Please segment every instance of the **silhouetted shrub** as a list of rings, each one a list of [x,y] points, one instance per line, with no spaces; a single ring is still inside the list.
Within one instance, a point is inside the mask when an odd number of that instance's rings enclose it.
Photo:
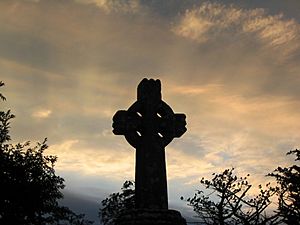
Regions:
[[[266,209],[271,203],[270,199],[275,193],[275,189],[271,187],[267,183],[265,191],[260,184],[259,189],[260,193],[254,197],[249,197],[248,192],[252,186],[247,179],[249,175],[242,177],[237,177],[234,173],[234,168],[224,170],[221,174],[212,174],[215,176],[210,180],[202,178],[200,182],[205,188],[209,192],[205,194],[202,190],[198,190],[193,197],[185,199],[190,207],[191,205],[203,224],[214,225],[219,225],[258,224],[279,224],[280,222],[278,217],[275,214],[267,216]],[[182,196],[181,200],[185,200]]]
[[[115,221],[116,219],[120,214],[122,211],[133,209],[135,204],[134,198],[135,194],[134,187],[134,182],[132,181],[125,181],[121,190],[123,192],[119,193],[120,192],[110,194],[107,198],[102,201],[102,207],[99,212],[99,216],[104,225],[115,225]]]
[[[275,178],[278,184],[276,190],[278,197],[278,207],[277,212],[279,216],[283,218],[283,222],[290,225],[300,225],[300,169],[299,165],[293,165],[289,167],[278,167],[274,172],[268,175]],[[294,154],[296,157],[295,161],[300,161],[300,150],[296,149],[287,153],[287,155]]]
[[[11,139],[9,134],[10,126],[10,122],[15,116],[9,111],[0,111],[0,180],[1,184],[0,199],[0,224],[7,225],[49,225],[60,224],[83,225],[92,224],[92,222],[84,219],[84,215],[77,215],[68,208],[64,207],[58,205],[58,200],[63,197],[61,191],[64,187],[64,179],[55,174],[54,165],[57,160],[57,156],[45,155],[44,152],[48,147],[46,143],[46,139],[42,142],[32,147],[29,141],[22,144],[20,143],[15,145],[8,143]],[[0,93],[0,99],[4,101],[5,97]],[[0,81],[0,87],[5,84]]]

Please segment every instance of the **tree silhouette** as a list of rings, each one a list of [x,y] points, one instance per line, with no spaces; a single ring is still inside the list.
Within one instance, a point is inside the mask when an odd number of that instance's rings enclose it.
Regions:
[[[300,168],[299,164],[297,165],[293,165],[289,167],[278,167],[274,172],[268,175],[275,178],[278,184],[276,189],[278,197],[278,208],[277,212],[279,216],[283,218],[283,222],[289,225],[300,225]],[[300,161],[300,150],[296,149],[291,151],[286,155],[295,154],[296,158],[295,161]]]
[[[79,225],[92,224],[92,222],[85,219],[83,215],[77,215],[66,207],[59,206],[58,202],[63,196],[61,191],[64,187],[64,179],[56,175],[54,168],[57,157],[45,155],[44,152],[48,147],[46,143],[47,139],[33,147],[29,141],[22,144],[20,143],[15,145],[8,143],[11,139],[9,134],[10,128],[10,122],[15,116],[9,111],[0,111],[0,179],[1,183],[0,200],[0,224],[10,225],[23,224],[21,225],[58,224],[66,224]],[[0,94],[0,100],[6,100],[4,96]],[[0,88],[5,84],[0,81]]]
[[[102,207],[99,212],[99,216],[101,220],[104,225],[115,225],[115,221],[118,216],[119,216],[121,212],[131,209],[133,209],[135,205],[134,196],[135,196],[134,183],[133,181],[125,181],[121,189],[122,192],[120,194],[119,192],[110,194],[107,198],[102,201]]]
[[[200,182],[209,192],[208,194],[203,192],[202,190],[198,190],[193,197],[185,199],[191,207],[192,206],[197,215],[201,219],[201,223],[215,225],[232,225],[243,224],[247,225],[258,224],[280,224],[277,215],[267,216],[265,212],[266,208],[270,205],[270,197],[275,194],[275,190],[267,183],[265,191],[260,184],[259,188],[260,190],[260,194],[254,197],[249,197],[248,192],[252,186],[247,179],[249,175],[242,177],[237,177],[234,173],[234,168],[224,170],[221,174],[212,174],[215,176],[210,180],[202,178]],[[185,200],[182,196],[181,200]]]

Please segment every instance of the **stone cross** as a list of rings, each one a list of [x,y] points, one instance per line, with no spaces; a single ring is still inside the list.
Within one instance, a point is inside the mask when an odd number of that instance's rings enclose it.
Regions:
[[[167,182],[166,172],[165,153],[164,148],[176,137],[182,136],[186,130],[185,114],[174,114],[173,110],[161,99],[161,85],[160,80],[147,79],[145,78],[139,83],[137,91],[137,101],[127,110],[121,110],[117,111],[113,118],[113,133],[117,135],[124,135],[126,139],[136,150],[135,188],[136,209],[168,209]]]

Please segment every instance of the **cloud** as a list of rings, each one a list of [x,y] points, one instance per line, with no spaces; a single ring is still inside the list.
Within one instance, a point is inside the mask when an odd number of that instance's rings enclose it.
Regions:
[[[49,117],[52,112],[51,110],[47,109],[43,109],[33,112],[32,116],[36,118],[43,119],[47,118],[48,117]]]
[[[202,44],[211,41],[220,41],[224,39],[228,42],[235,42],[240,41],[245,38],[255,38],[255,40],[267,47],[280,50],[278,52],[285,57],[291,56],[300,49],[300,25],[296,20],[290,19],[285,19],[283,14],[272,15],[268,15],[265,9],[261,8],[251,9],[243,9],[233,5],[227,5],[218,3],[205,2],[199,6],[186,11],[184,15],[179,22],[174,28],[174,32],[178,35],[198,42]]]
[[[76,172],[82,175],[87,176],[93,176],[97,175],[103,178],[110,178],[112,179],[123,180],[125,176],[128,179],[132,179],[134,172],[134,161],[133,151],[129,149],[125,148],[127,150],[119,150],[118,145],[114,145],[114,148],[106,148],[100,145],[96,147],[91,146],[91,144],[87,143],[83,140],[78,140],[65,140],[58,144],[51,145],[51,147],[46,153],[49,154],[57,155],[59,159],[57,163],[56,168],[59,172],[64,171],[64,173],[71,172]],[[102,141],[103,142],[105,138],[103,138]]]
[[[188,178],[201,177],[201,175],[209,173],[214,166],[211,162],[207,163],[205,162],[207,162],[205,158],[196,158],[192,155],[189,154],[183,150],[175,149],[177,148],[167,147],[167,161],[168,173],[168,177],[171,181],[173,179]]]
[[[74,2],[82,4],[91,5],[91,4],[96,6],[100,9],[107,13],[135,13],[139,11],[141,6],[139,0],[73,0]],[[25,2],[38,3],[45,1],[46,0],[25,0]]]
[[[134,13],[138,12],[141,6],[140,5],[139,0],[94,0],[75,0],[76,2],[84,4],[94,4],[98,7],[103,10],[107,13],[117,12],[122,13]]]
[[[265,178],[264,175],[274,169],[275,165],[285,165],[292,162],[284,157],[285,152],[298,146],[300,126],[299,119],[299,109],[300,105],[298,100],[284,96],[260,96],[253,97],[238,95],[232,95],[232,93],[227,91],[225,86],[214,86],[198,85],[199,93],[193,91],[192,95],[187,91],[172,93],[169,101],[174,105],[174,109],[182,109],[187,116],[187,122],[188,132],[181,138],[170,146],[181,151],[194,159],[187,159],[181,156],[179,157],[188,162],[196,161],[195,169],[200,166],[196,164],[208,165],[208,161],[212,166],[211,171],[232,166],[237,168],[240,172],[256,174],[256,182],[263,182]],[[177,85],[184,90],[188,90],[187,86]],[[181,174],[190,173],[188,169],[184,169]],[[210,170],[209,169],[199,169],[198,172]],[[190,89],[192,90],[196,89],[194,85]],[[171,90],[181,90],[175,87]],[[179,166],[183,162],[178,162]],[[203,161],[197,161],[202,158]],[[196,176],[197,169],[194,172]]]

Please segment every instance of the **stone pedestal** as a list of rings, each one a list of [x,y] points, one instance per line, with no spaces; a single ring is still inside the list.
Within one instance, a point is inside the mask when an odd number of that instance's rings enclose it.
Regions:
[[[180,212],[173,210],[162,210],[142,209],[134,209],[136,210],[132,210],[122,213],[116,221],[116,225],[186,225],[186,220],[181,216]]]

